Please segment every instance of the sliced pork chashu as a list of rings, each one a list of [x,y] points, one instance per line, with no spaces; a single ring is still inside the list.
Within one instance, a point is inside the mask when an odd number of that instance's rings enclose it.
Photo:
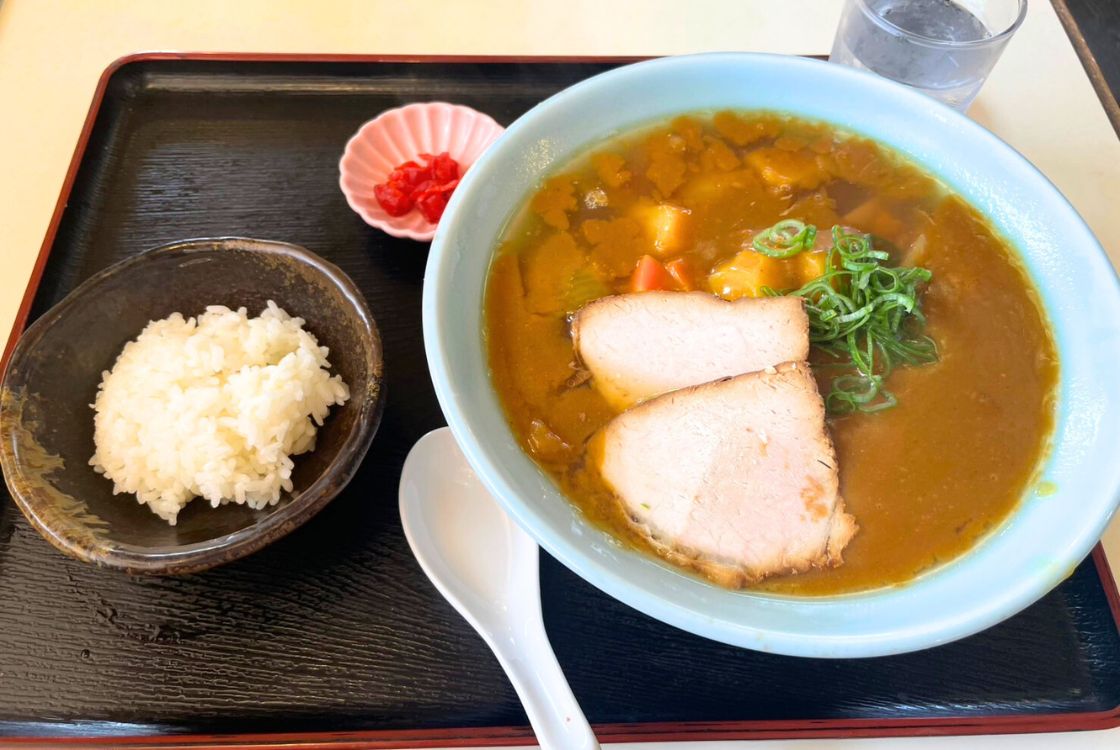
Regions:
[[[774,574],[802,572],[810,568],[834,566],[842,562],[842,550],[858,528],[839,497],[836,455],[826,429],[823,403],[807,364],[798,362],[670,392],[639,405],[613,419],[593,439],[591,456],[598,459],[602,477],[617,495],[632,523],[669,560],[695,569],[725,586],[740,587]]]
[[[576,353],[592,375],[592,383],[612,405],[621,410],[652,397],[684,387],[757,370],[784,362],[804,360],[809,355],[808,319],[800,299],[789,297],[743,299],[730,302],[704,292],[646,292],[602,298],[585,306],[574,317],[571,330]]]

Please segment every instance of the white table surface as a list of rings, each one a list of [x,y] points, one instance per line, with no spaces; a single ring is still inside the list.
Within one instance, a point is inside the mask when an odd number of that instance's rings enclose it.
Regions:
[[[97,80],[113,59],[134,52],[152,50],[393,54],[658,55],[727,49],[827,55],[840,11],[839,0],[0,0],[0,331],[9,332],[51,216]],[[968,113],[1027,156],[1066,194],[1096,233],[1116,266],[1120,266],[1120,144],[1051,5],[1045,0],[1032,0],[1027,18]],[[1120,749],[1120,729],[1083,733],[951,738],[865,739],[611,745],[646,750],[750,747],[759,750],[805,750],[823,748],[890,750],[1052,750]],[[1115,572],[1120,561],[1120,522],[1115,520],[1103,539]]]

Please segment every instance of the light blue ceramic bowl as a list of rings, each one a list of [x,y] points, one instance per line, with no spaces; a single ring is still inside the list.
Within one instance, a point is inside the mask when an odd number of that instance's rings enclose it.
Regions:
[[[1115,271],[1085,224],[1054,186],[1014,150],[966,117],[921,95],[872,75],[807,59],[753,54],[714,54],[653,60],[608,72],[561,92],[522,116],[465,176],[440,224],[429,258],[423,298],[424,336],[431,371],[443,412],[472,466],[502,505],[547,551],[593,585],[650,616],[702,636],[752,649],[813,657],[867,657],[927,648],[978,632],[1025,608],[1065,578],[1099,539],[1120,498],[1120,292]],[[937,176],[979,209],[1018,249],[1042,295],[1060,350],[1061,375],[1055,443],[1040,476],[1058,488],[1053,495],[1028,494],[1012,517],[966,555],[903,586],[832,598],[804,599],[727,591],[652,558],[620,547],[582,517],[516,444],[489,380],[482,335],[482,300],[489,262],[500,233],[541,177],[603,139],[677,114],[724,108],[776,110],[831,123],[890,145]]]

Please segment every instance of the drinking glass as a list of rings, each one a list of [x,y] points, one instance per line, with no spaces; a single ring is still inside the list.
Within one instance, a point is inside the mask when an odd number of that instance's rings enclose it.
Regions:
[[[962,111],[972,102],[1008,41],[1021,24],[1026,12],[1027,0],[846,0],[829,61],[868,70],[916,89]]]

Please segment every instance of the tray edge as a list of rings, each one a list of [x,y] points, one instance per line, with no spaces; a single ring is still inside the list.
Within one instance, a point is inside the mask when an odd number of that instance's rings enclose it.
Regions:
[[[1050,0],[1055,12],[1080,61],[1109,120],[1118,136],[1120,136],[1120,105],[1101,68],[1081,29],[1069,8],[1067,0]]]

